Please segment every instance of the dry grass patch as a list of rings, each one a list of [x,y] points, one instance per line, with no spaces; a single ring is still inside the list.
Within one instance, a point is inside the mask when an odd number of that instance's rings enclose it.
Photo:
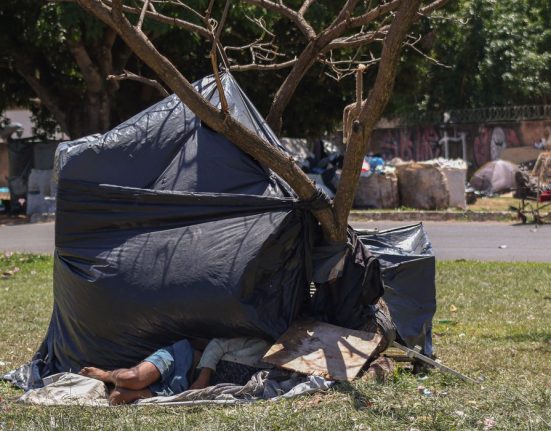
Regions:
[[[382,385],[359,379],[351,384],[338,384],[329,393],[279,402],[260,402],[255,404],[223,407],[122,407],[101,409],[72,407],[32,407],[16,404],[12,401],[22,392],[0,382],[0,429],[44,430],[48,429],[81,430],[109,429],[114,430],[198,429],[203,430],[442,430],[548,430],[551,421],[551,266],[546,264],[457,261],[439,263],[437,268],[439,309],[435,318],[434,341],[439,356],[446,363],[473,377],[485,377],[482,385],[470,385],[436,372],[424,377],[397,370],[390,382]],[[52,258],[17,254],[0,258],[0,273],[11,271],[11,275],[0,278],[0,311],[2,318],[0,329],[0,372],[5,372],[29,359],[44,335],[52,308],[51,278]],[[431,396],[422,395],[420,387],[429,389]]]

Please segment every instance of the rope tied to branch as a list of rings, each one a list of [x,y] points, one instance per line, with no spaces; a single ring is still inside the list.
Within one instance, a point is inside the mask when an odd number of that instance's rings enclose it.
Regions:
[[[317,188],[316,191],[310,199],[306,200],[302,200],[295,203],[295,208],[306,209],[313,211],[316,211],[326,209],[332,207],[331,199],[325,192]]]

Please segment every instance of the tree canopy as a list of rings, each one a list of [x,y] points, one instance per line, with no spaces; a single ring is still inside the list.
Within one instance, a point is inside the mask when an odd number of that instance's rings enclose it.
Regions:
[[[146,76],[151,73],[112,30],[74,4],[29,0],[4,0],[0,6],[0,25],[3,30],[0,35],[0,112],[10,106],[28,107],[33,111],[39,130],[49,134],[56,125],[73,138],[92,133],[104,132],[159,99],[160,95],[154,88],[135,82],[106,80],[107,76],[121,74],[125,68]],[[148,23],[146,28],[153,38],[158,39],[171,50],[177,47],[177,57],[184,68],[197,64],[197,41],[186,37],[154,23]]]
[[[391,117],[444,110],[495,106],[551,103],[551,4],[544,0],[458,0],[449,4],[445,11],[419,22],[415,30],[419,42],[405,49],[402,55],[395,90],[384,115]],[[0,7],[0,24],[4,30],[0,36],[0,111],[12,105],[31,107],[41,130],[51,131],[58,123],[71,137],[106,130],[162,97],[155,89],[137,82],[104,80],[108,74],[121,74],[124,68],[150,78],[155,76],[128,48],[99,21],[73,4],[23,0],[5,0]],[[354,79],[335,80],[330,67],[318,63],[307,72],[285,109],[282,133],[291,136],[319,136],[339,128],[344,106],[354,99]],[[238,46],[263,33],[252,19],[261,20],[273,35],[285,60],[295,58],[308,42],[290,21],[258,5],[236,1],[221,36],[227,45]],[[209,42],[194,33],[184,35],[173,27],[147,21],[144,28],[168,56],[193,80],[211,72],[208,56]],[[288,73],[287,68],[272,70],[234,71],[235,76],[262,112],[268,114],[273,97]],[[337,5],[332,2],[313,2],[308,11],[308,18],[315,30],[323,28],[336,13]],[[250,61],[251,53],[245,49],[231,53],[243,63]],[[101,83],[88,70],[82,57],[91,59],[90,69],[100,71]],[[373,84],[375,70],[368,70],[364,80],[367,88]],[[370,46],[362,55],[380,55],[380,46]],[[199,9],[207,3],[202,0],[187,1],[191,7]],[[338,60],[357,55],[354,50],[344,50]],[[291,8],[299,8],[301,1],[294,0],[286,2]],[[170,15],[177,17],[183,13],[175,8]],[[98,117],[91,113],[109,111]]]
[[[551,2],[544,0],[460,0],[449,5],[445,18],[439,19],[435,17],[427,24],[423,52],[447,67],[430,62],[411,50],[405,55],[392,102],[387,111],[388,115],[400,115],[415,112],[439,111],[451,109],[465,109],[494,106],[551,104]]]
[[[134,82],[105,80],[106,75],[120,75],[124,69],[151,78],[155,75],[133,54],[113,31],[74,4],[24,0],[6,0],[0,7],[0,23],[5,30],[0,36],[0,47],[3,52],[0,63],[0,111],[11,105],[31,107],[42,130],[51,131],[56,124],[72,137],[107,130],[161,97],[153,88]],[[291,136],[316,136],[339,127],[344,106],[354,98],[354,79],[334,80],[335,71],[321,63],[310,67],[293,94],[292,102],[286,105],[282,133]],[[263,27],[278,44],[276,59],[294,60],[309,42],[290,20],[262,6],[260,2],[234,2],[221,36],[227,46],[240,47],[252,39],[265,37]],[[146,20],[143,28],[168,57],[193,80],[212,72],[207,50],[209,41],[194,33],[183,33],[173,26],[167,26],[153,20]],[[239,82],[264,114],[268,114],[274,95],[289,72],[288,68],[262,70],[233,71]],[[307,13],[314,31],[319,31],[329,24],[339,9],[337,4],[324,2],[312,2]],[[368,53],[376,57],[380,56],[380,45],[373,45],[369,51],[344,50],[336,60],[344,60],[353,56],[359,60],[367,58]],[[235,59],[243,64],[253,61],[250,49],[236,50],[230,52]],[[166,11],[169,16],[197,23],[197,19],[176,8]],[[185,2],[199,11],[209,3],[204,0],[194,0]],[[374,71],[368,71],[365,80],[369,86],[375,77]],[[224,2],[216,2],[213,13],[220,14]],[[301,2],[294,0],[285,3],[297,10]]]
[[[385,113],[389,117],[434,111],[508,105],[549,104],[551,99],[551,4],[544,0],[459,0],[448,5],[444,13],[421,21],[414,30],[420,39],[415,48],[406,47],[401,59],[395,90]],[[162,97],[156,90],[140,83],[126,81],[110,82],[103,79],[98,92],[77,61],[79,49],[87,54],[97,68],[104,68],[102,76],[121,73],[126,68],[141,75],[153,77],[151,72],[116,36],[110,47],[105,45],[110,33],[102,23],[73,4],[23,0],[5,0],[0,7],[0,21],[3,31],[0,35],[0,111],[12,105],[31,107],[41,130],[51,131],[59,123],[71,137],[106,130]],[[293,136],[317,136],[340,127],[342,108],[354,98],[354,83],[352,79],[336,81],[329,76],[330,67],[317,64],[306,74],[285,111],[282,134]],[[233,8],[222,36],[230,45],[238,45],[259,34],[259,27],[248,18],[262,19],[274,34],[287,58],[297,56],[306,43],[291,22],[257,5],[238,2]],[[209,72],[208,42],[196,35],[183,35],[172,28],[148,22],[145,29],[153,34],[157,45],[195,80]],[[269,113],[271,100],[288,73],[287,69],[234,72],[241,85],[264,114]],[[335,4],[315,3],[310,8],[308,17],[315,29],[323,28],[335,13]],[[101,105],[102,97],[110,114],[92,122],[90,113]],[[371,85],[375,76],[374,69],[365,75],[366,88]],[[244,62],[250,53],[243,51],[235,54]],[[380,48],[371,46],[369,51],[378,57]],[[204,2],[196,0],[191,5],[198,8]],[[355,54],[351,51],[342,53],[341,58]],[[298,7],[300,2],[290,1],[289,6]],[[112,66],[105,63],[111,56]]]

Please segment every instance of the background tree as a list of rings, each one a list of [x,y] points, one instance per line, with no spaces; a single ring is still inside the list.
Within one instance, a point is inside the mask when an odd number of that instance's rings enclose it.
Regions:
[[[121,74],[125,69],[147,76],[151,74],[149,70],[122,41],[114,30],[106,26],[74,4],[56,4],[32,0],[4,0],[0,7],[0,112],[10,106],[29,107],[33,112],[38,128],[49,134],[57,127],[73,138],[108,130],[159,99],[161,95],[156,89],[142,82],[106,80],[107,76]],[[186,68],[197,64],[198,43],[196,39],[191,39],[166,27],[148,22],[146,30],[151,38],[170,48],[178,61],[180,67]],[[209,71],[205,66],[202,70],[195,66],[194,70],[198,77]]]
[[[551,3],[544,0],[461,0],[450,4],[445,19],[433,19],[424,23],[420,33],[426,35],[418,46],[424,54],[439,60],[439,64],[423,60],[419,53],[412,50],[406,52],[407,57],[403,63],[392,102],[388,108],[387,115],[399,117],[413,112],[422,113],[452,109],[464,109],[494,106],[551,104]]]
[[[102,36],[107,27],[71,3],[49,3],[45,1],[7,0],[0,4],[0,24],[4,30],[0,36],[0,89],[0,111],[12,105],[30,107],[36,115],[35,125],[50,132],[57,124],[72,138],[109,129],[159,99],[161,95],[152,87],[133,81],[105,82],[106,75],[120,75],[124,69],[150,78],[155,76],[148,67],[129,51],[117,35],[107,58],[119,59],[110,68],[100,64]],[[310,66],[286,107],[281,133],[286,136],[318,137],[339,127],[342,109],[354,96],[354,79],[333,79],[347,77],[347,63],[330,65],[328,57],[341,62],[351,58],[367,61],[380,57],[380,39],[366,49],[350,48],[332,52]],[[281,53],[290,60],[299,55],[307,44],[308,40],[292,21],[274,10],[263,8],[261,2],[234,2],[221,36],[226,46],[242,46],[262,36],[261,21],[272,35],[264,34],[264,42],[273,40]],[[144,31],[191,81],[210,73],[211,65],[208,56],[211,41],[195,33],[182,32],[178,27],[147,18],[144,23]],[[287,68],[278,69],[249,66],[235,75],[241,85],[263,114],[268,115],[275,95],[293,65],[291,61]],[[338,2],[313,2],[306,12],[311,27],[319,31],[331,23],[338,11]],[[79,38],[94,68],[100,72],[104,82],[99,92],[97,82],[83,73],[69,46],[69,40]],[[231,56],[242,65],[251,61],[250,50],[231,50]],[[174,6],[168,13],[172,18],[189,19],[189,12]],[[187,4],[198,10],[204,10],[208,3],[204,0],[187,0]],[[366,87],[372,85],[377,70],[371,69],[365,75]],[[217,1],[213,7],[213,14],[219,17],[225,4]],[[101,116],[91,114],[99,112],[95,107],[102,101],[104,108]],[[289,5],[298,10],[302,3],[291,1]]]
[[[396,86],[384,116],[405,117],[432,111],[493,106],[551,103],[551,4],[543,0],[528,1],[456,0],[445,7],[447,14],[420,18],[413,28],[415,39],[411,39],[402,52]],[[48,131],[60,124],[70,137],[107,130],[159,99],[161,93],[142,83],[124,81],[105,83],[111,90],[94,100],[106,100],[110,112],[108,125],[91,114],[93,93],[83,74],[67,44],[68,35],[79,34],[93,64],[99,70],[97,47],[104,25],[72,4],[24,0],[5,0],[0,5],[0,50],[0,112],[8,106],[29,106],[36,115],[37,125]],[[341,71],[347,67],[340,63],[340,80],[333,79],[338,73],[322,57],[308,69],[283,112],[281,134],[286,136],[317,137],[339,128],[342,108],[354,98],[354,82]],[[262,7],[262,2],[235,1],[220,37],[228,47],[244,45],[263,34],[255,20],[261,20],[273,35],[274,41],[287,60],[298,57],[309,41],[292,21],[273,10]],[[182,32],[178,28],[147,19],[144,23],[145,31],[180,70],[185,70],[188,80],[194,80],[212,72],[209,57],[210,41],[194,33]],[[291,69],[291,68],[233,71],[241,85],[264,115],[268,115],[276,93]],[[313,2],[306,12],[307,19],[318,32],[330,23],[338,11],[338,2]],[[121,74],[124,68],[152,79],[154,73],[128,50],[117,36],[110,54],[117,58],[126,48],[128,59],[125,66],[114,66],[110,74]],[[380,57],[380,42],[359,50],[351,48],[333,52],[333,60],[343,61],[361,53],[363,61]],[[35,103],[46,88],[64,103]],[[234,51],[230,54],[242,64],[250,59],[250,51]],[[376,68],[371,68],[364,75],[365,86],[370,89],[376,76]],[[206,0],[194,0],[186,2],[199,11],[206,8]],[[190,15],[179,8],[172,8],[170,16],[184,19]],[[220,16],[224,4],[216,1],[213,10],[214,16]],[[297,11],[302,4],[294,0],[287,1],[288,6]]]

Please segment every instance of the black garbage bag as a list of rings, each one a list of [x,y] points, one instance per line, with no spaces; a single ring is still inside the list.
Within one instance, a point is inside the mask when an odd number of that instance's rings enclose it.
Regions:
[[[344,246],[325,246],[314,248],[314,281],[318,281],[315,292],[311,300],[311,311],[320,320],[340,326],[354,329],[362,327],[369,319],[374,317],[376,310],[374,306],[384,292],[384,288],[379,261],[370,252],[353,229],[348,228],[348,243]],[[337,259],[340,259],[340,272],[331,274],[319,274],[325,268],[324,261],[332,262],[331,269],[338,267]]]
[[[435,259],[430,241],[421,223],[382,231],[358,231],[357,233],[361,241],[380,262],[385,288],[385,292],[383,298],[387,304],[400,341],[411,347],[418,345],[422,348],[423,354],[433,355],[432,334],[432,319],[436,310]]]

